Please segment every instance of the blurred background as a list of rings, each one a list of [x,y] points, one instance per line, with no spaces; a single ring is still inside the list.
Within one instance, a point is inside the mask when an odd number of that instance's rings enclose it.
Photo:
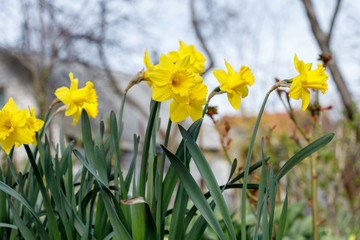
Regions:
[[[221,162],[226,175],[230,166],[226,160],[223,147],[228,148],[231,159],[238,158],[242,167],[254,121],[265,94],[277,80],[288,79],[297,76],[293,61],[295,53],[307,63],[323,62],[327,64],[329,90],[305,112],[300,109],[301,101],[288,100],[285,92],[273,93],[269,100],[259,136],[265,137],[267,152],[275,166],[280,166],[311,139],[318,137],[325,133],[335,132],[336,136],[330,148],[321,151],[318,156],[319,209],[323,236],[331,236],[335,239],[359,233],[360,219],[360,179],[358,103],[360,99],[360,2],[348,0],[298,0],[294,1],[264,0],[257,1],[243,0],[224,1],[216,0],[156,0],[152,1],[140,0],[0,0],[0,106],[4,105],[11,96],[20,108],[35,107],[39,115],[43,115],[53,99],[55,88],[69,85],[68,73],[72,71],[79,80],[81,88],[88,81],[93,81],[99,96],[100,117],[106,118],[111,110],[118,111],[123,91],[132,76],[144,67],[143,59],[146,48],[149,52],[151,62],[156,64],[161,54],[178,49],[180,39],[188,45],[192,44],[206,57],[204,81],[210,91],[219,85],[211,71],[215,69],[225,69],[224,58],[238,71],[242,65],[250,66],[255,76],[255,84],[250,87],[249,96],[242,101],[240,110],[234,111],[224,95],[213,98],[211,105],[216,106],[218,114],[205,118],[205,125],[199,142],[215,168]],[[311,230],[309,198],[310,179],[308,162],[304,161],[290,176],[290,203],[295,206],[293,222],[293,239],[306,239]],[[144,82],[129,91],[124,120],[126,125],[122,145],[124,153],[131,155],[132,133],[144,134],[151,91]],[[54,118],[54,126],[48,135],[57,140],[58,129],[61,124],[69,141],[80,136],[78,129],[71,126],[71,119]],[[289,118],[289,106],[296,117],[299,127]],[[163,107],[162,119],[168,119],[168,109]],[[254,156],[254,160],[261,158],[259,145],[259,154]],[[279,203],[283,197],[280,187]],[[316,92],[311,98],[316,100]]]

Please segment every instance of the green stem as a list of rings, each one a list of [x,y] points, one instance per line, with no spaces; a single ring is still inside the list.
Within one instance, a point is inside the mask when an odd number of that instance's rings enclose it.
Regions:
[[[139,182],[139,196],[145,197],[145,189],[146,175],[146,171],[148,163],[148,159],[150,143],[154,124],[156,114],[158,106],[160,105],[159,102],[152,100],[151,102],[151,106],[150,115],[146,131],[143,148],[141,163],[140,169]]]
[[[311,191],[312,201],[311,206],[312,210],[313,236],[313,240],[318,240],[319,237],[318,232],[318,214],[317,195],[317,179],[316,162],[316,158],[312,157],[310,158],[311,168]]]
[[[314,240],[318,240],[319,239],[318,228],[318,212],[317,191],[317,178],[316,161],[316,157],[312,157],[310,158],[310,162],[311,168],[310,166],[311,174],[311,195],[312,203],[311,207],[312,211],[312,216],[313,234],[313,238]],[[317,134],[317,119],[318,121],[320,111],[319,110],[319,90],[316,90],[316,96],[314,105],[316,110],[315,115],[316,113],[316,117],[314,121],[313,128],[313,137],[315,138]]]
[[[253,132],[251,139],[246,161],[245,165],[244,174],[244,180],[242,192],[242,196],[241,215],[241,238],[242,240],[246,240],[246,198],[247,186],[250,163],[252,152],[255,140],[261,117],[263,113],[266,103],[271,92],[268,92],[266,95],[262,105],[259,113],[257,119]]]

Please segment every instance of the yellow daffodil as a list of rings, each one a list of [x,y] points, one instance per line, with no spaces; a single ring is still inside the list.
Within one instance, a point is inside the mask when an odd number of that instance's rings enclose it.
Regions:
[[[254,82],[254,76],[252,73],[250,68],[246,66],[242,66],[237,74],[232,66],[225,60],[225,64],[228,72],[227,74],[224,70],[213,70],[214,75],[220,83],[220,90],[227,92],[227,96],[229,101],[234,108],[239,110],[241,102],[241,98],[245,98],[248,94],[248,85],[251,86]]]
[[[302,100],[302,109],[304,110],[308,107],[310,100],[310,93],[309,88],[314,89],[318,89],[324,94],[327,89],[328,91],[328,86],[326,82],[328,77],[324,72],[324,67],[319,63],[317,64],[318,68],[314,70],[311,70],[311,63],[306,64],[302,61],[299,61],[297,56],[295,53],[294,61],[296,70],[301,74],[292,79],[292,83],[290,89],[289,96],[294,99],[298,100],[300,97]]]
[[[96,117],[98,112],[97,105],[98,105],[97,101],[97,97],[95,89],[93,89],[93,83],[89,81],[87,82],[85,87],[78,89],[78,79],[74,79],[72,73],[68,74],[71,82],[70,89],[66,87],[62,87],[58,88],[55,92],[56,97],[60,100],[66,105],[68,105],[64,115],[68,116],[72,115],[74,119],[72,124],[75,125],[79,118],[81,114],[82,109],[85,109],[88,115],[94,118]]]
[[[204,71],[204,67],[205,59],[203,55],[198,51],[195,49],[194,45],[186,45],[184,42],[180,41],[180,47],[178,51],[173,51],[167,54],[168,57],[174,62],[176,62],[186,57],[186,56],[190,56],[190,61],[191,71],[195,73],[203,73]]]
[[[149,77],[149,73],[154,70],[158,68],[158,66],[156,65],[151,64],[150,58],[149,57],[148,52],[146,49],[144,59],[144,63],[147,69],[145,72],[143,77],[146,81],[150,88],[152,85],[152,83]]]
[[[36,133],[37,132],[41,129],[44,124],[44,123],[42,120],[38,119],[37,120],[35,116],[35,112],[34,108],[31,108],[31,109],[27,111],[26,121],[26,125],[27,127],[30,131],[32,135],[33,141],[32,143],[37,146]]]
[[[188,101],[189,92],[197,83],[202,82],[202,78],[198,74],[194,73],[190,70],[190,56],[187,56],[175,63],[168,57],[166,55],[162,54],[160,58],[160,61],[157,69],[154,70],[149,73],[149,78],[153,84],[152,91],[153,89],[152,98],[156,101],[166,101],[172,98],[178,97],[178,99],[183,98],[182,102],[183,101]]]
[[[203,83],[199,83],[193,88],[189,92],[189,98],[185,102],[181,97],[180,99],[175,97],[173,101],[170,104],[170,118],[172,122],[179,122],[190,116],[194,122],[195,121],[201,118],[203,110],[202,106],[206,103],[207,87]]]
[[[6,153],[9,154],[11,149],[14,145],[19,146],[22,144],[29,144],[33,142],[33,136],[32,131],[28,128],[26,124],[27,118],[26,119],[27,114],[27,110],[19,110],[16,105],[13,99],[11,97],[0,112],[0,144]]]

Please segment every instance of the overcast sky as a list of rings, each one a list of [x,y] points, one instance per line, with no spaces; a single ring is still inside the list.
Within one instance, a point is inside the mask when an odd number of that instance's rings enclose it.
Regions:
[[[255,84],[250,87],[249,96],[242,101],[242,106],[239,111],[245,113],[253,113],[258,111],[265,94],[272,85],[275,77],[285,79],[297,76],[293,61],[295,52],[304,62],[312,62],[315,68],[320,51],[312,35],[305,11],[300,0],[286,1],[278,0],[244,1],[213,1],[197,0],[196,9],[202,32],[206,38],[209,49],[214,57],[214,69],[225,69],[224,58],[236,69],[240,69],[241,65],[247,65],[252,69],[255,76]],[[106,36],[117,41],[115,46],[107,48],[106,51],[112,70],[133,74],[142,69],[144,52],[147,48],[154,63],[157,59],[160,54],[179,49],[179,39],[188,44],[194,44],[198,50],[203,51],[192,27],[191,20],[189,1],[175,0],[171,1],[163,0],[148,1],[144,0],[112,1],[108,5],[109,17],[108,21],[112,22],[120,19],[124,24],[109,26]],[[359,101],[360,69],[359,45],[360,1],[343,0],[334,31],[332,43],[335,56],[356,100]],[[22,20],[17,1],[7,1],[1,0],[0,7],[6,7],[6,12],[0,10],[0,46],[9,46],[20,37],[19,27]],[[97,10],[98,1],[66,1],[57,1],[57,6],[67,11],[76,13],[79,19],[91,26]],[[322,27],[327,31],[334,8],[336,0],[315,0],[314,5]],[[320,97],[320,101],[325,105],[331,104],[335,106],[334,115],[341,109],[335,86],[329,78],[329,89],[326,95]],[[212,104],[220,106],[220,113],[236,113],[227,101],[225,95],[215,98]],[[282,111],[283,108],[275,93],[269,100],[268,111]],[[210,91],[219,84],[210,72],[203,77]],[[92,56],[89,48],[81,54]],[[300,107],[300,101],[293,101],[295,106]]]

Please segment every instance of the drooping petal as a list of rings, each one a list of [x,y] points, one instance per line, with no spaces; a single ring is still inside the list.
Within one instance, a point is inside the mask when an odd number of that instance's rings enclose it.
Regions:
[[[302,91],[302,97],[301,95],[302,101],[302,110],[306,110],[307,106],[308,107],[310,100],[310,91],[308,89],[304,88]]]
[[[78,107],[79,109],[78,105],[74,104],[75,103],[70,103],[67,108],[65,112],[65,115],[68,116],[75,114],[77,112],[79,112]]]
[[[244,98],[248,96],[249,90],[248,92],[248,88],[245,84],[245,86],[242,86],[242,87],[238,89],[237,93],[238,93],[240,94],[241,98]]]
[[[240,108],[241,98],[239,94],[235,93],[227,93],[228,99],[233,108],[236,110]]]
[[[189,114],[191,118],[194,122],[199,119],[202,118],[203,108],[202,110],[203,103],[199,101],[194,101],[196,102],[193,102],[189,105],[187,107],[187,111]]]
[[[73,119],[73,123],[71,124],[75,125],[76,125],[76,124],[79,119],[81,115],[81,110],[78,110],[80,111],[76,111],[73,115],[72,113]]]
[[[0,137],[0,144],[4,151],[8,154],[9,154],[12,148],[15,144],[15,138],[12,136],[10,136],[5,139],[1,139]]]
[[[86,103],[84,106],[84,108],[88,115],[92,117],[92,118],[96,118],[98,111],[97,106],[97,102],[96,104],[94,103]]]
[[[183,120],[189,116],[189,113],[188,113],[185,105],[174,100],[170,103],[170,118],[172,122],[179,122]]]
[[[301,81],[299,77],[295,77],[297,78],[294,78],[292,83],[291,84],[290,90],[289,93],[289,97],[294,98],[292,99],[298,100],[301,96],[302,92],[302,88]]]

